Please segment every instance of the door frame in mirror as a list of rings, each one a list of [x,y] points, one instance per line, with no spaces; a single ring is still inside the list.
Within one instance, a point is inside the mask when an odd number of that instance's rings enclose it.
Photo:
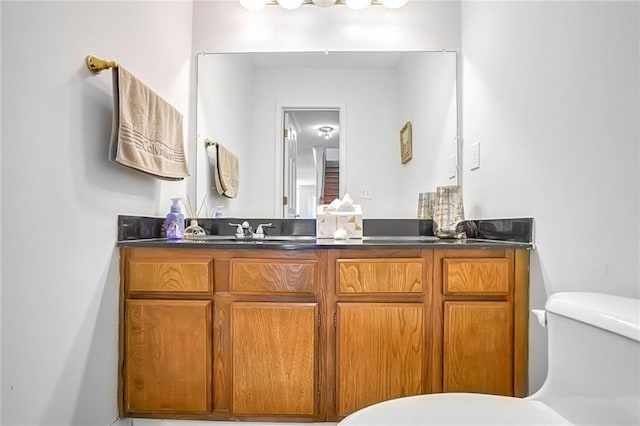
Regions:
[[[345,194],[347,182],[347,177],[346,150],[347,146],[346,105],[343,101],[319,103],[308,104],[290,103],[278,101],[276,106],[275,121],[276,119],[275,150],[275,162],[274,185],[276,189],[275,193],[274,208],[275,217],[284,217],[282,205],[283,205],[284,165],[284,157],[283,140],[282,136],[284,132],[283,121],[284,112],[288,110],[339,110],[339,116],[340,129],[339,152],[339,196],[342,198]]]

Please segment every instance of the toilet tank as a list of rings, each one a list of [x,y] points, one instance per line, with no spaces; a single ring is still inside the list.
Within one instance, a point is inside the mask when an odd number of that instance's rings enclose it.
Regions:
[[[548,366],[547,377],[541,389],[528,398],[543,402],[574,424],[588,424],[607,425],[640,424],[640,300],[604,294],[603,293],[556,293],[549,298],[545,306],[548,337]]]

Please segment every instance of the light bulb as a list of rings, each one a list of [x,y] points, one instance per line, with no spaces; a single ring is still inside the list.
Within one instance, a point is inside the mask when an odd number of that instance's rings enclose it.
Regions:
[[[321,7],[328,7],[334,5],[336,2],[336,0],[312,0],[315,5]]]
[[[246,9],[250,11],[259,11],[265,8],[266,4],[266,0],[240,0],[240,4]]]
[[[303,0],[277,0],[278,4],[285,9],[289,10],[296,9],[302,5]]]
[[[390,9],[397,9],[402,7],[407,4],[408,0],[382,0],[382,3],[385,8]]]
[[[358,10],[359,9],[364,9],[370,6],[372,1],[370,0],[346,0],[346,4],[349,8]]]

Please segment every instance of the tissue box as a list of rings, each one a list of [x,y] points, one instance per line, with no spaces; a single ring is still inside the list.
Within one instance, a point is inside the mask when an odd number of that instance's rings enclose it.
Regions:
[[[347,234],[347,238],[362,238],[363,234],[363,225],[362,210],[360,205],[354,205],[354,211],[347,212],[331,211],[325,211],[327,205],[318,205],[316,217],[316,238],[320,239],[325,238],[334,238],[334,232],[338,229],[344,229]]]

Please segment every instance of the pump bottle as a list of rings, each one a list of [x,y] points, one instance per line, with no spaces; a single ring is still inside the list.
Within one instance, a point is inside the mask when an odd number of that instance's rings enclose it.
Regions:
[[[172,204],[170,208],[170,212],[166,216],[166,223],[165,221],[166,233],[167,239],[182,239],[184,235],[184,216],[181,212],[179,204],[180,198],[172,198]]]

